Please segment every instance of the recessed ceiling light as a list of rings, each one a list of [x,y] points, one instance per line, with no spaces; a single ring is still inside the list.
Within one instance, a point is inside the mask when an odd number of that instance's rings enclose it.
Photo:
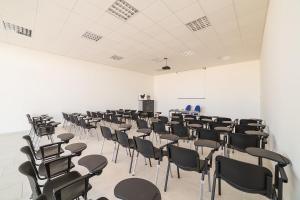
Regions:
[[[222,56],[217,59],[219,59],[225,61],[230,60],[232,58],[229,56]]]
[[[190,56],[194,55],[194,52],[190,50],[186,50],[188,51],[184,51],[182,54],[185,56]]]
[[[90,31],[86,31],[82,36],[84,38],[98,42],[96,41],[98,41],[103,37],[99,35],[91,32]]]
[[[8,22],[2,21],[4,28],[4,29],[8,31],[12,31],[18,34],[25,35],[23,36],[31,37],[32,35],[32,30],[27,28],[25,28],[21,26],[16,25]]]
[[[210,26],[211,26],[211,25],[207,17],[208,16],[205,16],[201,17],[197,19],[186,24],[186,25],[190,30],[194,32],[197,31],[204,29]]]
[[[124,0],[117,0],[108,8],[107,12],[120,19],[124,21],[126,21],[138,12],[138,10],[130,4]]]
[[[119,60],[123,59],[123,57],[116,55],[114,55],[110,57],[111,59],[115,60]]]

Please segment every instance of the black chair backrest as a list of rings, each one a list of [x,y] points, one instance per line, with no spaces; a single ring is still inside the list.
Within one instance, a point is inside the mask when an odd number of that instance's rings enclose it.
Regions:
[[[30,161],[33,165],[34,166],[36,166],[36,162],[34,158],[34,156],[29,146],[24,146],[19,150],[26,155],[28,159],[28,161]],[[37,171],[36,167],[34,167],[35,172],[37,173]]]
[[[190,119],[189,124],[199,124],[203,125],[203,122],[199,120],[193,119],[195,120],[191,120]]]
[[[217,178],[220,178],[224,180],[229,184],[234,187],[242,191],[247,192],[261,194],[270,198],[272,195],[272,172],[268,169],[264,167],[259,166],[232,159],[222,156],[216,156],[216,174]]]
[[[189,135],[188,128],[186,127],[182,124],[175,124],[171,126],[172,130],[172,132],[173,134],[178,136],[179,137],[188,137]]]
[[[131,113],[132,120],[137,121],[139,116],[138,113],[133,113],[132,115]]]
[[[27,161],[23,163],[19,166],[19,172],[26,176],[28,176],[27,177],[29,181],[32,192],[32,198],[35,199],[40,195],[41,195],[41,190],[38,183],[37,179],[32,163],[29,161]]]
[[[189,115],[185,115],[184,118],[191,118],[196,119],[196,117],[197,116],[193,115],[187,114]]]
[[[216,119],[217,123],[223,123],[225,121],[231,121],[231,118],[223,117],[219,117]]]
[[[71,200],[79,198],[77,197],[83,196],[85,200],[86,198],[87,200],[87,195],[88,191],[90,188],[89,184],[89,180],[90,176],[89,175],[85,175],[71,181],[57,188],[55,188],[53,192],[54,192],[55,200]]]
[[[24,137],[23,135],[23,139],[25,139],[30,148],[33,153],[36,152],[34,150],[34,146],[30,136],[29,135],[25,135]]]
[[[31,118],[30,114],[26,114],[26,118],[27,117],[29,123],[32,124],[33,122]]]
[[[58,158],[51,160],[47,161],[44,163],[48,180],[49,180],[56,177],[64,174],[69,173],[72,167],[72,163],[71,160],[74,155],[65,155],[67,156],[62,156]]]
[[[239,122],[240,125],[248,125],[250,123],[255,123],[256,125],[257,121],[258,120],[252,119],[240,119]]]
[[[141,153],[145,158],[151,158],[155,157],[154,148],[154,147],[151,141],[147,140],[137,137],[133,137],[134,141],[135,141],[136,147],[137,152]]]
[[[173,145],[168,145],[168,152],[169,160],[171,161],[180,168],[189,171],[194,171],[200,168],[199,163],[200,160],[199,155],[197,151],[180,147]]]
[[[159,116],[158,118],[161,122],[165,124],[168,123],[168,119],[169,121],[168,117],[164,116]]]
[[[207,116],[201,115],[199,118],[200,120],[205,119],[212,119],[212,117],[211,116]]]
[[[105,126],[100,126],[101,132],[104,138],[108,140],[112,140],[112,133],[110,128]]]
[[[235,133],[244,133],[248,130],[252,130],[257,131],[259,130],[259,128],[255,126],[243,125],[236,125],[235,128]]]
[[[154,122],[152,123],[153,127],[153,131],[156,133],[162,133],[167,132],[165,127],[165,123],[164,123],[160,121],[158,122]]]
[[[82,118],[80,118],[79,122],[80,120],[80,126],[85,129],[86,127],[87,129],[87,125],[84,119]]]
[[[94,118],[97,118],[98,117],[96,112],[91,112],[91,116]]]
[[[92,116],[90,111],[86,111],[88,117],[92,117]]]
[[[204,129],[200,128],[202,129],[199,129],[198,136],[199,139],[203,139],[210,140],[218,142],[220,142],[220,134],[213,130]]]
[[[245,152],[245,149],[249,147],[255,147],[260,148],[260,140],[258,136],[254,135],[250,135],[238,133],[232,133],[234,134],[229,134],[229,142],[228,142],[231,147],[240,151]]]
[[[142,129],[149,128],[148,125],[147,121],[142,119],[137,119],[137,125],[138,129]]]
[[[118,143],[124,147],[129,147],[129,140],[128,136],[125,132],[117,130],[114,132],[116,132],[117,138]]]

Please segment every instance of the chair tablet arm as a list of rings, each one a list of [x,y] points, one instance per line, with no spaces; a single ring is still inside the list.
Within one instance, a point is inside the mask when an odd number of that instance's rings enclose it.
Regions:
[[[280,179],[285,183],[287,183],[288,182],[288,178],[285,171],[283,167],[279,167],[279,169]]]

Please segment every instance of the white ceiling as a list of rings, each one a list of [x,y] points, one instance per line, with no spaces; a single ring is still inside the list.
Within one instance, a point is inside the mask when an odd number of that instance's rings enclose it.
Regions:
[[[159,70],[165,63],[161,61],[163,57],[169,57],[169,65],[173,68],[170,72],[187,70],[255,59],[259,58],[267,8],[269,0],[126,0],[140,11],[125,22],[106,12],[107,8],[115,1],[113,0],[0,0],[0,41],[61,55],[99,63],[115,67],[127,69],[149,74],[155,74],[166,73]],[[31,38],[4,30],[2,20],[28,28],[33,30]],[[194,33],[188,29],[185,24],[206,15],[212,26]],[[80,37],[86,30],[104,36],[97,43]],[[112,54],[124,57],[124,59],[116,61],[111,59]],[[221,60],[222,56],[231,56],[229,60]],[[185,56],[183,52],[192,52],[193,55]]]

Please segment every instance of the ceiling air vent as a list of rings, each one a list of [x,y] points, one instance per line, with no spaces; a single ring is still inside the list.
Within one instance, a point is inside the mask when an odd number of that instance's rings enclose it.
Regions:
[[[126,21],[131,17],[138,12],[138,10],[130,4],[127,2],[123,0],[117,0],[108,8],[107,12],[124,21]]]
[[[116,55],[114,55],[110,57],[111,59],[115,60],[119,60],[123,59],[123,57]]]
[[[205,16],[204,16],[200,18],[190,22],[185,25],[192,31],[198,31],[206,28],[210,26],[211,26],[211,25],[207,17]]]
[[[2,21],[4,28],[4,29],[8,31],[12,31],[18,34],[25,35],[23,36],[31,37],[32,35],[32,30],[27,28],[25,28],[21,26],[16,25],[8,22]]]
[[[96,34],[88,31],[87,31],[81,36],[84,38],[98,42],[96,41],[98,41],[103,37],[101,36]]]

